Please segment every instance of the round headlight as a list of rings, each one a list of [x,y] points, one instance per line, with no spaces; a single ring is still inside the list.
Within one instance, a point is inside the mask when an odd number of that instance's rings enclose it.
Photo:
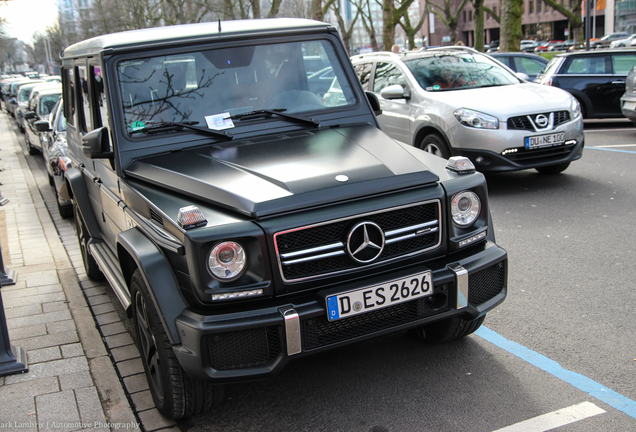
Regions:
[[[464,191],[453,196],[451,203],[451,213],[454,223],[461,227],[465,227],[473,223],[479,216],[481,208],[479,197],[473,192],[469,191]]]
[[[246,261],[245,252],[241,245],[235,242],[228,241],[217,244],[210,253],[208,260],[209,271],[214,277],[222,281],[230,281],[239,277],[242,273],[245,267]]]

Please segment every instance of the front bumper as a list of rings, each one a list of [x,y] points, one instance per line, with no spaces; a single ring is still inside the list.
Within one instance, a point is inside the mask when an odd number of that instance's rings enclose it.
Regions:
[[[625,94],[620,98],[621,108],[622,114],[627,118],[631,120],[636,122],[636,94]],[[631,105],[634,108],[630,108]]]
[[[218,382],[231,382],[272,376],[277,373],[292,359],[381,335],[458,316],[468,319],[478,318],[502,302],[507,295],[507,252],[493,243],[487,243],[485,248],[477,253],[451,262],[441,262],[426,267],[414,266],[395,272],[391,277],[404,277],[430,268],[433,275],[434,294],[429,298],[418,299],[335,321],[328,321],[325,306],[325,296],[387,281],[386,275],[367,279],[363,283],[345,284],[337,289],[315,293],[310,297],[289,298],[285,303],[271,307],[239,313],[203,315],[187,309],[175,320],[182,344],[173,348],[180,363],[190,377]]]

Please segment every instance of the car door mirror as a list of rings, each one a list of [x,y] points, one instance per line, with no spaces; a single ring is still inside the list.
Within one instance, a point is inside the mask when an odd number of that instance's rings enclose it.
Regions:
[[[35,112],[29,111],[23,114],[23,118],[26,120],[30,120],[36,117],[36,116]]]
[[[380,95],[385,99],[398,99],[407,98],[404,88],[398,84],[394,84],[396,85],[391,85],[381,90]]]
[[[382,112],[379,100],[375,94],[371,92],[367,91],[365,93],[373,110],[374,110],[375,115],[378,116],[382,114]]]
[[[107,127],[102,127],[85,134],[82,138],[82,151],[85,156],[92,159],[103,158],[109,158],[113,157],[113,152],[111,151],[110,144],[109,135]]]
[[[529,75],[526,74],[522,72],[516,72],[515,74],[517,77],[518,78],[524,81],[530,81]]]
[[[51,129],[49,121],[45,120],[39,120],[34,123],[35,130],[38,132],[46,132],[51,131]]]

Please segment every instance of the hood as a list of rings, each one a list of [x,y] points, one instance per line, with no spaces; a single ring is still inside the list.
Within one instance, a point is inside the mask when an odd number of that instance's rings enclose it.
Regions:
[[[153,156],[134,161],[124,172],[128,176],[251,216],[258,217],[407,188],[436,182],[439,178],[429,171],[424,164],[374,126],[361,125],[352,127],[298,132],[206,146]]]
[[[572,97],[569,93],[559,88],[533,83],[523,83],[521,84],[493,87],[435,92],[435,99],[450,105],[454,109],[462,107],[475,110],[495,116],[504,121],[508,118],[533,113],[541,113],[555,111],[570,110]]]

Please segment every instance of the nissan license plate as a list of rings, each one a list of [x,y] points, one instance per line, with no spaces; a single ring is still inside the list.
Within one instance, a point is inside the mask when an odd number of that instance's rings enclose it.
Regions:
[[[372,286],[327,297],[326,302],[329,321],[333,321],[380,309],[418,298],[425,297],[433,294],[433,287],[431,270],[417,274]]]
[[[564,131],[559,133],[549,134],[529,137],[525,137],[525,147],[528,149],[533,149],[543,147],[547,147],[559,145],[563,144],[565,141],[565,135]]]

